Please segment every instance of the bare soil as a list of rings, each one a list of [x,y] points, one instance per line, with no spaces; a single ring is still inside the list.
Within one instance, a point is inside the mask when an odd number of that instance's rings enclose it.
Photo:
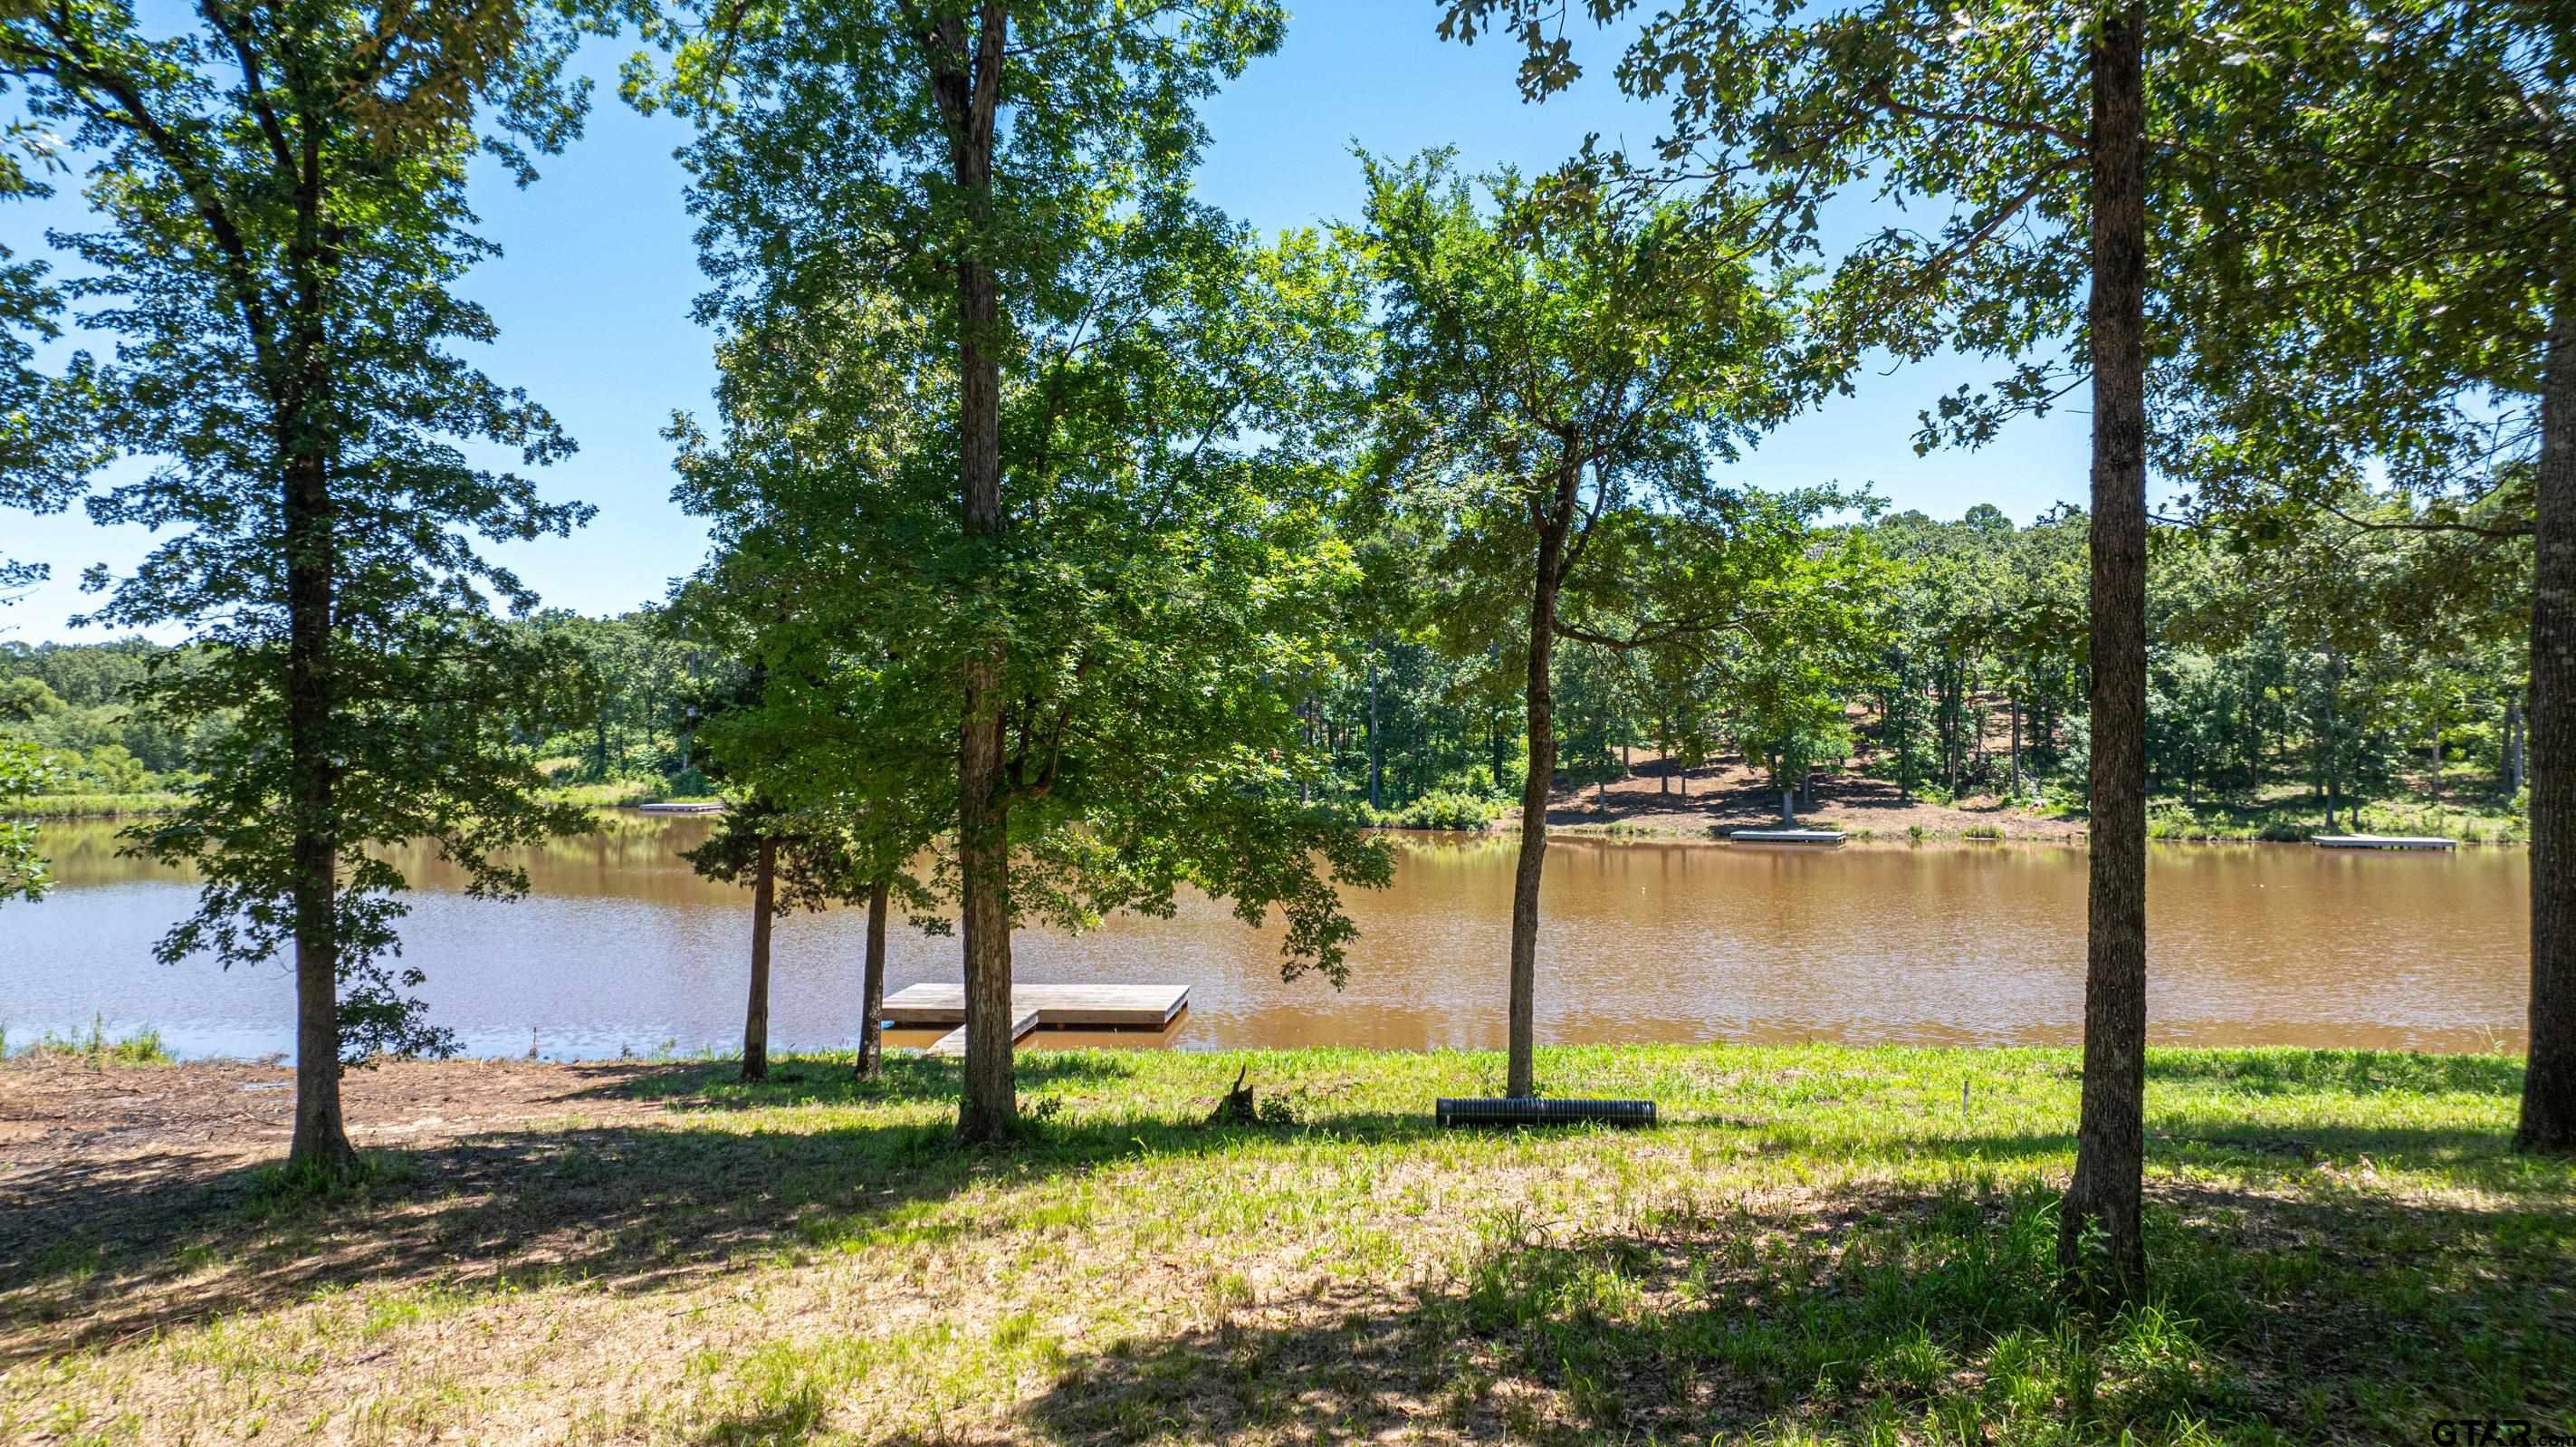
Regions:
[[[26,1056],[0,1064],[0,1207],[6,1207],[11,1182],[67,1162],[103,1165],[130,1156],[201,1158],[211,1168],[282,1158],[292,1127],[293,1071],[277,1064],[207,1060],[180,1067],[117,1068],[66,1056]],[[575,1116],[602,1125],[665,1116],[670,1105],[625,1094],[640,1077],[674,1068],[621,1062],[565,1064],[528,1061],[406,1061],[348,1071],[343,1082],[344,1109],[352,1142],[361,1149],[430,1147],[485,1132]],[[0,1211],[0,1251],[6,1251],[14,1214]]]
[[[1633,774],[1600,787],[1558,789],[1550,802],[1551,827],[1620,825],[1695,834],[1778,822],[1780,797],[1765,771],[1733,755],[1689,771],[1649,751],[1632,751]],[[1903,838],[1911,827],[1930,834],[1957,835],[1972,827],[2001,829],[2009,839],[2071,840],[2085,837],[2084,819],[2044,817],[1991,796],[1969,796],[1949,806],[1905,797],[1892,782],[1868,773],[1872,760],[1857,757],[1848,770],[1817,773],[1812,805],[1799,808],[1800,822]]]

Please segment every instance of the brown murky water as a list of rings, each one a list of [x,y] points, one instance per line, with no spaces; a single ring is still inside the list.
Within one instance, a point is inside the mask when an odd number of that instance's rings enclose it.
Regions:
[[[1540,1036],[1550,1042],[1793,1040],[1910,1043],[2066,1043],[2080,1033],[2085,855],[2080,847],[2028,845],[1852,845],[1836,850],[1558,841],[1549,852],[1538,1006]],[[2340,853],[2293,845],[2159,846],[2151,862],[2151,1022],[2158,1043],[2519,1050],[2527,981],[2527,855],[2519,849],[2467,848],[2451,854]],[[706,821],[616,816],[604,835],[556,844],[529,861],[536,892],[515,905],[471,901],[425,856],[405,860],[415,882],[404,957],[430,976],[422,993],[472,1053],[577,1057],[738,1045],[749,917],[745,892],[700,881],[672,851],[705,835]],[[1498,1046],[1502,1038],[1511,845],[1507,840],[1406,839],[1394,886],[1349,900],[1362,932],[1348,989],[1278,979],[1278,932],[1243,928],[1219,905],[1192,898],[1172,920],[1119,919],[1080,939],[1027,930],[1016,941],[1024,981],[1183,982],[1194,987],[1189,1014],[1162,1034],[1041,1037],[1050,1044]],[[62,886],[43,904],[0,906],[0,1020],[19,1043],[48,1030],[153,1026],[182,1054],[260,1055],[289,1044],[292,1002],[283,969],[154,964],[150,944],[188,905],[187,880],[114,854],[113,825],[79,822],[45,831]],[[773,1038],[786,1047],[844,1044],[853,1032],[862,918],[837,912],[784,919],[778,931]],[[957,978],[956,943],[896,931],[889,986]]]

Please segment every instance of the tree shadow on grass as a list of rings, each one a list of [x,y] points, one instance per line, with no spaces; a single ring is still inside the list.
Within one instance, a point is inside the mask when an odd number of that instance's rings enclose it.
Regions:
[[[730,1060],[694,1061],[625,1074],[565,1098],[573,1100],[659,1100],[676,1110],[768,1109],[803,1104],[850,1106],[957,1101],[962,1089],[962,1061],[924,1055],[887,1055],[877,1080],[855,1080],[848,1053],[783,1057],[761,1083],[739,1080],[739,1062]],[[1015,1082],[1024,1093],[1054,1085],[1124,1081],[1134,1074],[1110,1052],[1093,1050],[1026,1053],[1014,1060]]]
[[[1712,1440],[1781,1429],[1872,1439],[2053,1440],[2061,1423],[2079,1440],[2200,1440],[2232,1423],[2265,1435],[2412,1438],[2436,1415],[2564,1418],[2576,1355],[2568,1220],[2499,1235],[2489,1214],[2339,1194],[2317,1201],[2164,1180],[2151,1192],[2150,1250],[2160,1282],[2151,1308],[2106,1321],[2070,1309],[2055,1283],[2055,1185],[1924,1192],[1860,1186],[1700,1214],[1668,1213],[1621,1231],[1572,1236],[1502,1212],[1479,1224],[1479,1244],[1461,1269],[1399,1292],[1362,1282],[1236,1306],[1201,1326],[1076,1357],[1021,1416],[1045,1441]]]
[[[728,1088],[722,1064],[627,1071],[569,1099],[667,1100],[669,1120],[516,1127],[374,1156],[377,1176],[343,1198],[320,1203],[279,1191],[271,1172],[179,1151],[67,1162],[0,1182],[0,1363],[48,1357],[226,1313],[272,1309],[332,1285],[478,1286],[571,1279],[630,1294],[682,1288],[745,1256],[1019,1230],[1006,1204],[989,1213],[922,1210],[987,1185],[1123,1168],[1153,1159],[1234,1151],[1255,1140],[1331,1139],[1337,1149],[1406,1151],[1434,1132],[1427,1111],[1318,1114],[1299,1129],[1203,1128],[1190,1112],[1032,1118],[1028,1143],[1008,1154],[957,1150],[943,1114],[925,1122],[919,1104],[954,1098],[954,1064],[900,1059],[880,1083],[851,1086],[842,1070],[792,1062],[817,1079]],[[2469,1130],[2303,1128],[2297,1137],[2238,1129],[2223,1137],[2191,1137],[2184,1121],[2156,1119],[2150,1159],[2159,1173],[2208,1165],[2273,1199],[2312,1198],[2359,1210],[2374,1199],[2344,1176],[2369,1165],[2430,1168],[2452,1181],[2488,1182],[2513,1166],[2501,1137]],[[2072,1148],[2062,1132],[1893,1135],[1847,1146],[1789,1120],[1754,1123],[1720,1117],[1668,1125],[1665,1134],[1728,1151],[1837,1158],[1864,1172],[1873,1161],[2012,1166],[2023,1174]],[[1082,1054],[1025,1060],[1019,1076],[1042,1112],[1048,1088],[1125,1074],[1119,1063]],[[2491,1233],[2565,1249],[2568,1217],[2503,1210],[2487,1218]],[[686,1118],[680,1111],[778,1108],[777,1120]],[[868,1104],[914,1106],[899,1119],[869,1120]],[[858,1115],[799,1115],[803,1103],[861,1109]],[[2415,1238],[2391,1236],[2381,1254],[2403,1260]]]
[[[0,1183],[0,1362],[40,1359],[226,1313],[275,1308],[330,1285],[467,1286],[573,1278],[625,1293],[677,1288],[746,1254],[1011,1227],[1011,1220],[923,1224],[916,1210],[992,1182],[1113,1168],[1149,1158],[1225,1151],[1277,1130],[1120,1115],[1074,1121],[1026,1118],[1026,1140],[1008,1152],[958,1149],[944,1120],[780,1128],[648,1123],[495,1130],[410,1150],[366,1152],[367,1179],[325,1201],[282,1188],[276,1168],[174,1150],[62,1163]],[[882,1082],[853,1087],[841,1076],[837,1105],[918,1101],[954,1093],[954,1069],[905,1061]],[[690,1095],[684,1071],[624,1076],[598,1093],[670,1090],[675,1108],[793,1107],[764,1086],[713,1102]],[[1431,1130],[1429,1120],[1367,1114],[1333,1119],[1332,1128],[1388,1144]],[[1024,1087],[1091,1077],[1075,1056],[1024,1065]]]
[[[1295,1139],[1297,1131],[1201,1127],[1195,1121],[1123,1117],[1069,1124],[1033,1120],[1028,1142],[1010,1153],[958,1151],[944,1122],[769,1130],[623,1125],[492,1132],[414,1151],[373,1153],[374,1178],[336,1201],[318,1202],[279,1193],[271,1171],[170,1152],[59,1166],[0,1190],[0,1361],[43,1357],[226,1313],[277,1307],[328,1285],[497,1285],[504,1281],[584,1280],[623,1293],[679,1288],[747,1254],[1015,1229],[1005,1214],[980,1222],[921,1216],[919,1209],[990,1182],[1108,1169],[1161,1157],[1236,1150],[1246,1139]],[[2468,1132],[2313,1131],[2296,1140],[2253,1136],[2155,1141],[2157,1164],[2220,1168],[2275,1192],[2351,1194],[2332,1173],[2339,1163],[2502,1151],[2501,1143]],[[2004,1165],[2067,1151],[2064,1136],[1997,1134],[1905,1140],[1885,1157]],[[1307,1129],[1361,1147],[1403,1147],[1434,1130],[1422,1115],[1348,1114],[1308,1121]],[[1713,1124],[1702,1128],[1748,1139],[1756,1153],[1798,1152],[1797,1135]]]

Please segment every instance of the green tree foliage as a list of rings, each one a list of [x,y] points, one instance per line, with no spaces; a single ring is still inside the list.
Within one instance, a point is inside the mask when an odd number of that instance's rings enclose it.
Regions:
[[[48,280],[47,266],[0,247],[0,507],[52,513],[67,507],[83,488],[88,472],[104,459],[80,418],[78,385],[35,366],[37,344],[59,336],[60,293]],[[50,194],[50,188],[27,173],[28,162],[50,163],[52,143],[39,126],[17,119],[0,131],[0,202]],[[0,820],[0,898],[40,898],[49,885],[32,824]],[[61,783],[57,762],[29,739],[0,738],[0,807]],[[44,564],[0,555],[0,606],[49,574]],[[32,721],[0,693],[0,724]]]
[[[765,1076],[771,926],[775,913],[865,901],[869,914],[856,1073],[863,1079],[879,1072],[887,918],[897,898],[936,932],[947,932],[913,866],[954,812],[941,772],[942,730],[876,692],[890,653],[920,644],[878,630],[865,519],[894,504],[934,425],[918,414],[897,353],[841,352],[835,329],[772,313],[721,350],[718,398],[726,428],[719,442],[682,415],[672,429],[682,446],[675,500],[710,523],[714,551],[697,576],[675,593],[672,629],[722,641],[723,652],[750,665],[733,696],[704,719],[711,771],[738,801],[718,835],[688,857],[702,875],[749,884],[753,895],[751,978],[743,1058],[745,1079]],[[828,367],[838,385],[815,391],[807,363]]]
[[[1871,539],[1898,567],[1883,622],[1882,682],[1877,690],[1882,770],[1909,794],[1931,783],[1950,796],[1977,791],[2010,796],[2026,776],[2049,773],[2060,761],[2053,751],[2056,720],[2084,710],[2086,521],[2080,513],[2062,512],[2018,530],[1993,507],[1978,506],[1956,523],[1938,522],[1914,511],[1878,519]],[[1989,747],[1998,711],[2004,715],[2001,753]],[[2013,741],[2027,736],[2027,756]]]
[[[2338,803],[2390,787],[2418,740],[2429,740],[2428,791],[2439,795],[2443,714],[2476,709],[2498,718],[2519,695],[2521,606],[2528,593],[2529,547],[2414,526],[2425,513],[2400,495],[2369,495],[2356,487],[2334,496],[2336,510],[2293,532],[2220,528],[2180,535],[2160,559],[2159,632],[2181,648],[2205,650],[2212,672],[2179,677],[2173,691],[2208,695],[2197,710],[2182,696],[2171,701],[2166,755],[2201,759],[2209,782],[2235,783],[2262,774],[2265,737],[2305,735],[2306,768],[2331,820]],[[2489,761],[2500,777],[2509,763],[2499,753]]]
[[[2330,639],[2344,637],[2340,719],[2362,768],[2336,783],[2337,808],[2414,798],[2509,810],[2516,794],[2529,545],[2405,527],[2401,500],[2357,495],[2338,503],[2363,521],[2278,536],[2217,527],[2159,529],[2150,581],[2149,783],[2158,806],[2272,812],[2298,789],[2323,818]],[[2001,799],[2038,793],[2080,810],[2085,790],[2084,516],[2065,508],[2014,529],[1976,509],[1950,523],[1909,511],[1856,526],[1876,567],[1848,590],[1860,605],[1839,633],[1821,626],[1776,652],[1741,646],[1630,651],[1609,675],[1601,747],[1615,765],[1621,741],[1694,769],[1740,750],[1767,762],[1780,736],[1757,718],[1776,701],[1818,709],[1818,767],[1845,757],[1830,742],[1848,705],[1862,772],[1907,786]],[[769,758],[777,792],[816,782],[803,808],[858,787],[892,784],[821,684],[774,728],[774,752],[729,763],[747,660],[783,690],[794,654],[733,639],[692,604],[593,620],[546,614],[540,626],[615,638],[585,647],[575,700],[596,715],[556,720],[539,751],[558,778],[587,779],[588,740],[607,729],[620,776],[673,792],[747,788],[744,770]],[[1364,805],[1369,785],[1369,661],[1378,664],[1377,744],[1386,815],[1482,823],[1519,787],[1525,751],[1518,683],[1498,648],[1453,655],[1422,624],[1389,620],[1390,602],[1345,605],[1329,660],[1295,711],[1302,784],[1316,803]],[[156,789],[182,783],[198,747],[127,708],[125,691],[158,656],[184,667],[185,651],[132,640],[101,645],[0,645],[0,731],[44,745],[66,791],[98,791],[85,759],[131,757]],[[711,567],[683,597],[742,601],[744,618],[765,598],[749,536],[726,533]],[[830,555],[818,533],[781,533],[775,554],[808,570]],[[1586,688],[1589,644],[1560,648],[1559,694]],[[689,668],[671,675],[661,648],[685,633]],[[799,515],[827,521],[862,503],[819,500]],[[1820,562],[1848,540],[1827,527],[1807,547]],[[1406,574],[1412,601],[1438,600],[1429,574]],[[1558,727],[1565,748],[1591,733],[1590,713]],[[2319,630],[2331,600],[2346,595],[2334,633]],[[846,636],[865,621],[856,612],[821,631]],[[847,596],[837,585],[807,591],[809,603]],[[936,727],[916,751],[935,755],[946,742]],[[1690,785],[1663,771],[1663,796]],[[786,514],[753,509],[765,527]]]
[[[0,505],[43,513],[64,510],[84,489],[88,474],[106,458],[96,434],[85,423],[86,393],[79,376],[54,375],[36,366],[37,345],[58,338],[62,295],[45,262],[22,257],[0,246]],[[51,195],[51,186],[28,170],[31,163],[41,171],[58,166],[57,143],[44,126],[23,118],[0,125],[0,203]],[[44,564],[0,555],[0,604],[49,574]]]
[[[1348,236],[1374,269],[1384,321],[1374,402],[1378,437],[1373,479],[1384,506],[1430,531],[1439,631],[1454,654],[1503,653],[1522,675],[1526,758],[1510,952],[1509,1094],[1533,1094],[1535,958],[1549,791],[1559,765],[1554,652],[1561,638],[1613,651],[1692,645],[1769,616],[1756,592],[1801,545],[1822,496],[1779,499],[1717,482],[1712,471],[1796,402],[1804,366],[1789,308],[1739,257],[1740,238],[1710,232],[1683,212],[1602,188],[1578,171],[1534,185],[1507,171],[1484,179],[1481,197],[1437,151],[1398,166],[1364,157],[1370,191],[1363,223]],[[1607,770],[1608,676],[1598,723],[1577,739],[1576,778]]]
[[[134,707],[182,733],[219,718],[230,727],[200,752],[189,806],[137,836],[138,849],[200,874],[200,907],[162,940],[165,959],[209,950],[227,964],[267,959],[292,943],[298,979],[298,1105],[291,1159],[329,1175],[351,1161],[337,1103],[340,1061],[378,1051],[446,1048],[407,991],[420,974],[391,967],[403,879],[372,845],[433,838],[481,894],[512,895],[525,881],[496,852],[582,821],[532,802],[538,777],[504,720],[544,712],[554,656],[517,638],[487,607],[534,601],[472,544],[565,533],[587,509],[541,501],[526,478],[469,463],[461,442],[492,442],[542,464],[569,448],[543,410],[465,365],[452,347],[492,336],[492,319],[450,288],[490,247],[466,229],[465,171],[484,152],[527,179],[531,154],[557,150],[579,124],[585,95],[561,76],[576,27],[548,6],[204,5],[176,32],[157,32],[119,0],[85,1],[0,15],[0,69],[25,81],[28,108],[89,158],[93,229],[60,239],[84,267],[65,287],[89,327],[120,335],[116,359],[79,367],[98,437],[149,467],[90,500],[94,519],[165,534],[133,574],[110,580],[94,621],[123,626],[186,626],[204,646],[189,667],[152,669],[133,689]]]
[[[670,794],[699,795],[712,787],[695,745],[702,721],[743,681],[744,659],[709,635],[704,620],[664,605],[650,605],[613,617],[590,618],[552,609],[527,620],[521,628],[570,653],[579,682],[578,719],[546,736],[542,751],[551,775],[561,780],[603,783],[642,781]]]
[[[189,652],[130,638],[116,643],[77,645],[0,643],[0,730],[45,747],[64,772],[59,785],[66,790],[111,791],[83,765],[87,757],[102,756],[129,760],[145,777],[120,769],[130,788],[178,787],[230,726],[228,716],[211,716],[181,728],[135,707],[143,682],[155,665],[185,670],[193,663]]]
[[[29,741],[0,737],[0,903],[11,899],[38,900],[44,896],[52,886],[47,862],[40,850],[35,825],[4,817],[9,804],[54,787],[57,773],[41,748]]]
[[[1990,392],[1963,388],[1926,418],[1921,442],[1985,440],[2012,415],[2043,410],[2077,384],[2091,388],[2094,423],[2089,687],[2092,832],[2085,1108],[2076,1176],[2061,1218],[2061,1257],[2070,1276],[2113,1301],[2144,1291],[2142,1211],[2145,923],[2146,387],[2155,278],[2184,269],[2170,252],[2151,268],[2152,243],[2180,232],[2192,177],[2211,173],[2240,96],[2229,73],[2247,28],[2295,26],[2292,12],[2217,4],[2156,7],[2016,0],[1968,9],[1913,0],[1802,7],[1687,0],[1645,16],[1617,71],[1629,94],[1668,101],[1672,122],[1650,157],[1608,156],[1612,171],[1640,170],[1650,190],[1716,180],[1721,213],[1780,253],[1814,251],[1820,209],[1836,196],[1863,190],[1935,211],[1933,226],[1888,226],[1851,249],[1834,267],[1829,290],[1844,353],[1879,345],[1908,358],[1949,346],[2010,358],[2013,372]],[[1523,90],[1544,96],[1579,73],[1558,5],[1547,0],[1452,0],[1443,31],[1467,40],[1499,25],[1524,45]],[[1640,9],[1633,0],[1586,0],[1579,8],[1604,23]]]
[[[2269,185],[2211,175],[2182,212],[2207,263],[2176,300],[2189,339],[2166,366],[2175,410],[2195,424],[2168,439],[2166,466],[2193,486],[2196,509],[2272,535],[2355,522],[2351,490],[2374,477],[2418,500],[2399,528],[2442,530],[2502,548],[2532,536],[2534,576],[2529,619],[2533,943],[2530,1058],[2519,1143],[2526,1148],[2576,1152],[2576,882],[2576,312],[2576,31],[2563,7],[2543,0],[2465,6],[2410,0],[2410,4],[2299,6],[2295,24],[2231,45],[2241,80],[2265,101],[2244,109],[2233,151],[2261,157]]]
[[[955,780],[955,840],[933,883],[959,901],[969,1036],[960,1135],[993,1140],[1016,1131],[1009,1034],[1010,929],[1017,918],[1082,924],[1115,907],[1166,913],[1183,882],[1229,900],[1248,923],[1279,906],[1287,920],[1284,970],[1341,973],[1350,929],[1331,882],[1382,883],[1386,854],[1301,804],[1296,707],[1328,652],[1322,629],[1354,568],[1328,526],[1331,373],[1356,310],[1313,237],[1260,248],[1188,194],[1202,134],[1195,103],[1280,37],[1279,10],[1241,0],[1178,12],[1099,4],[810,4],[781,0],[683,13],[668,83],[638,93],[677,104],[706,127],[690,156],[711,292],[704,311],[733,337],[777,337],[810,369],[785,404],[801,410],[838,370],[894,358],[936,424],[890,436],[878,505],[847,519],[842,577],[860,579],[869,625],[843,657],[806,660],[800,674],[863,673],[840,693],[867,713],[851,725],[911,778]],[[799,440],[786,412],[721,440],[746,468],[795,486]],[[941,755],[913,752],[945,730]]]

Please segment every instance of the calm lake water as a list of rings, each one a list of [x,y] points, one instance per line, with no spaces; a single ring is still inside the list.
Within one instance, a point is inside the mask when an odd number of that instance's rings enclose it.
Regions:
[[[1826,1040],[1933,1044],[2072,1043],[2081,1026],[2085,851],[2056,845],[1850,845],[1837,850],[1556,841],[1548,853],[1537,1023],[1545,1042]],[[2527,853],[2515,848],[2404,855],[2316,850],[2303,845],[2158,846],[2151,863],[2150,1030],[2158,1043],[2520,1050],[2527,988]],[[513,905],[473,901],[423,852],[402,861],[415,883],[404,956],[429,974],[422,994],[472,1053],[573,1058],[738,1045],[749,925],[746,891],[701,882],[672,852],[705,837],[707,821],[619,815],[598,836],[555,844],[529,860],[535,893]],[[1393,887],[1349,899],[1362,932],[1348,989],[1278,979],[1278,931],[1245,929],[1219,905],[1194,897],[1170,920],[1121,918],[1082,938],[1024,930],[1014,945],[1019,979],[1034,982],[1176,982],[1193,986],[1189,1012],[1165,1033],[1039,1036],[1040,1042],[1214,1047],[1317,1044],[1495,1047],[1502,1043],[1512,846],[1507,840],[1406,838]],[[291,1044],[292,999],[285,969],[155,964],[150,945],[190,904],[187,879],[115,854],[114,825],[83,822],[45,830],[61,887],[44,903],[0,906],[0,1022],[18,1044],[49,1030],[157,1028],[177,1053],[258,1056]],[[863,912],[782,918],[773,980],[774,1047],[845,1045],[855,1028]],[[956,943],[895,930],[888,986],[958,979]]]

